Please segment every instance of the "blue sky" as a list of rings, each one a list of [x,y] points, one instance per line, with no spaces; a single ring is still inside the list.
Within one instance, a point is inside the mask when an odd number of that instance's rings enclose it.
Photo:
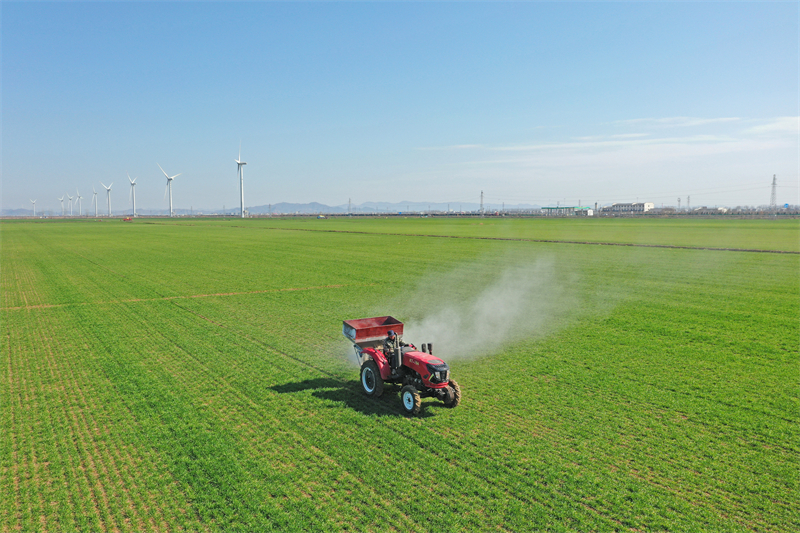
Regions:
[[[797,2],[434,3],[136,2],[39,3],[2,2],[2,208],[30,207],[29,199],[37,199],[37,209],[61,210],[57,197],[80,189],[86,207],[92,188],[114,181],[113,208],[129,204],[126,172],[137,179],[137,208],[166,209],[165,181],[156,163],[176,178],[173,191],[175,208],[204,209],[239,205],[236,154],[241,143],[245,169],[245,205],[315,201],[332,205],[373,201],[477,202],[483,189],[488,202],[566,204],[641,200],[669,206],[691,194],[693,205],[756,205],[768,203],[772,174],[778,175],[778,202],[798,203],[799,19]]]

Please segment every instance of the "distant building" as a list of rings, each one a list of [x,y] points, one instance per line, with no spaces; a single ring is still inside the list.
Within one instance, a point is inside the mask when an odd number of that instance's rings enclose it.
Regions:
[[[716,207],[710,208],[706,206],[703,206],[693,209],[692,213],[702,215],[709,215],[724,214],[728,212],[728,209],[723,207]]]
[[[542,207],[541,209],[545,216],[555,216],[559,217],[572,216],[593,216],[593,211],[590,207],[570,206],[558,206],[556,207]]]
[[[611,214],[642,214],[654,209],[655,203],[645,202],[643,203],[615,203],[610,206],[603,207],[601,212]]]

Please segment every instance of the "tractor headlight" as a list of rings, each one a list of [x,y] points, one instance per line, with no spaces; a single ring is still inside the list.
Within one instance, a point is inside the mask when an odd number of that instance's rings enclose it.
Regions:
[[[430,381],[435,384],[442,383],[447,383],[449,380],[449,368],[447,364],[435,365],[429,364],[427,365],[430,376]]]

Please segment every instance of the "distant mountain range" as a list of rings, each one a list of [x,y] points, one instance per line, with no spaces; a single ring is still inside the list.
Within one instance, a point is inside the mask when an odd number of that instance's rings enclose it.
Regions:
[[[345,214],[349,212],[356,214],[406,213],[451,212],[476,212],[480,209],[480,205],[476,203],[435,203],[403,201],[391,203],[387,202],[368,202],[348,207],[347,204],[334,206],[313,202],[300,204],[283,202],[279,203],[249,207],[247,209],[249,213],[255,215],[276,214]],[[217,214],[236,215],[238,212],[238,208],[198,209],[174,209],[175,214],[180,216]],[[33,216],[33,209],[1,209],[0,216]],[[138,209],[137,214],[145,216],[166,216],[169,212],[165,209]],[[522,204],[510,205],[505,205],[505,210],[522,210],[539,209],[539,205]],[[37,209],[37,216],[61,216],[59,211]],[[500,204],[484,204],[485,211],[497,211],[504,207]],[[130,208],[111,212],[115,216],[122,216],[131,214]],[[99,211],[99,215],[103,216],[105,212]]]

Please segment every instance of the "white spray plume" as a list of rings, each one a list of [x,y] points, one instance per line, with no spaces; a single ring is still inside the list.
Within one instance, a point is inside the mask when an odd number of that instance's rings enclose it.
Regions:
[[[435,274],[424,279],[419,288],[397,307],[399,317],[405,317],[404,341],[417,344],[433,342],[435,354],[447,359],[493,354],[509,343],[543,335],[556,329],[568,320],[580,306],[575,275],[563,265],[558,266],[553,258],[517,259],[509,263],[508,256],[480,260],[447,274]]]

